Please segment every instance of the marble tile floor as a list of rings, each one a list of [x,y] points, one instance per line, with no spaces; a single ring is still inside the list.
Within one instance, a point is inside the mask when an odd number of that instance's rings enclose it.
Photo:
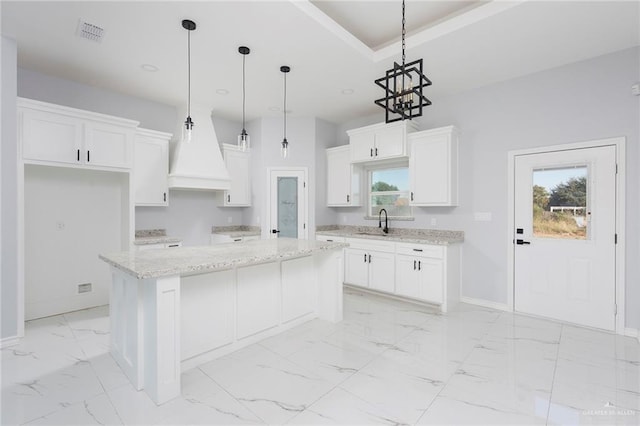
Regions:
[[[511,313],[463,304],[445,316],[423,307],[368,295],[346,292],[344,321],[336,324],[315,320],[183,373],[182,396],[158,407],[143,393],[134,390],[109,354],[108,306],[27,322],[25,339],[18,345],[2,350],[1,425],[19,424],[60,425],[116,424],[138,425],[201,424],[420,424],[459,425],[463,424],[640,425],[640,343],[635,339]]]

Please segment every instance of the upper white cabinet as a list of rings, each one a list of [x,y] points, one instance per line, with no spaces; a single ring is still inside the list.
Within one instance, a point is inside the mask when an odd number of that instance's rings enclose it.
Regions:
[[[452,126],[439,128],[412,133],[408,137],[410,150],[409,165],[411,196],[410,204],[414,206],[458,206],[458,134],[456,128]]]
[[[169,142],[171,134],[144,129],[138,129],[135,136],[134,153],[134,167],[135,201],[135,206],[168,206],[168,179],[169,151]]]
[[[326,150],[327,160],[327,206],[331,207],[340,206],[361,206],[361,172],[359,167],[351,164],[350,159],[350,145],[343,146],[332,148]]]
[[[350,158],[352,163],[368,162],[389,159],[406,157],[408,153],[407,148],[407,134],[415,131],[416,127],[415,123],[409,120],[405,120],[393,123],[381,123],[347,131],[350,140],[351,154]]]
[[[244,152],[234,145],[227,144],[223,144],[222,149],[225,165],[230,176],[230,189],[224,192],[224,206],[231,207],[246,207],[251,206],[250,158],[249,150]]]
[[[62,163],[68,165],[128,169],[132,167],[133,153],[133,139],[138,122],[42,102],[19,98],[18,103],[19,135],[21,142],[23,160],[54,165]]]

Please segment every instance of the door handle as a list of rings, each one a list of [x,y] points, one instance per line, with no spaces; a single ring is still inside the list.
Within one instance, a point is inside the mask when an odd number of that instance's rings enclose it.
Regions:
[[[280,231],[275,229],[273,229],[270,231],[274,234],[280,233]]]
[[[525,241],[521,239],[517,239],[516,242],[517,245],[529,245],[530,243],[529,241]]]
[[[90,152],[91,151],[87,150],[87,162],[90,162]]]
[[[80,149],[77,149],[77,160],[79,163],[80,159]]]

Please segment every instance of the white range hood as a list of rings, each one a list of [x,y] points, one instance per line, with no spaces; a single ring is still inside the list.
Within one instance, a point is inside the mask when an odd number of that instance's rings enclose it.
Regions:
[[[228,190],[230,186],[230,177],[223,160],[209,110],[205,108],[191,107],[191,115],[194,125],[192,132],[192,139],[189,143],[181,140],[183,123],[187,116],[186,109],[179,111],[180,125],[176,134],[178,140],[173,150],[168,180],[170,189],[201,190]]]

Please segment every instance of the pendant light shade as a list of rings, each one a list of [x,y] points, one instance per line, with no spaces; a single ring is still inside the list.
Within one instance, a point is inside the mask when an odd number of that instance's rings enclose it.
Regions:
[[[245,64],[246,56],[250,53],[250,49],[245,46],[241,46],[237,49],[242,56],[242,98],[242,130],[238,137],[238,146],[243,152],[250,148],[250,139],[248,134],[245,128]]]
[[[385,76],[375,80],[375,84],[384,89],[385,96],[373,102],[385,109],[385,119],[386,123],[422,116],[424,106],[431,105],[431,101],[424,96],[423,89],[433,83],[423,74],[423,59],[405,63],[405,0],[402,4],[402,64],[394,63],[393,68],[386,71]]]
[[[283,100],[284,98],[283,107],[283,140],[281,143],[281,154],[282,158],[287,158],[289,154],[289,144],[286,137],[286,112],[287,114],[286,105],[286,77],[290,70],[290,66],[281,66],[279,70],[283,73],[284,79],[284,95]]]
[[[192,138],[192,131],[194,126],[194,122],[192,121],[190,107],[190,101],[191,85],[190,80],[191,76],[190,67],[190,61],[191,57],[190,50],[190,38],[191,32],[196,29],[196,23],[190,20],[186,19],[182,21],[182,27],[187,30],[188,38],[188,94],[188,98],[187,117],[184,123],[182,134],[182,141],[186,142],[190,142]]]

